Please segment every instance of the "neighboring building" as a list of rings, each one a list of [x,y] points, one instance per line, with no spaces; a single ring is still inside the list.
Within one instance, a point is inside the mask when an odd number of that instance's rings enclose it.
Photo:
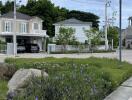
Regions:
[[[78,20],[74,18],[70,18],[72,19],[63,20],[65,21],[58,22],[54,24],[55,26],[55,36],[60,33],[59,32],[60,27],[71,28],[75,29],[75,36],[78,41],[82,43],[85,43],[87,40],[87,38],[84,32],[84,28],[85,29],[89,30],[92,26],[92,22],[85,22]]]
[[[125,44],[126,49],[127,48],[131,48],[132,50],[132,17],[129,17],[128,22],[129,20],[129,24],[127,28],[122,30],[122,43]]]
[[[47,31],[42,29],[42,24],[43,20],[40,18],[35,16],[33,17],[17,12],[16,15],[16,30],[17,42],[18,46],[20,44],[33,43],[38,44],[38,45],[40,49],[41,52],[45,48],[43,44],[44,39],[46,39],[43,37],[47,37],[46,32]],[[6,14],[0,16],[0,37],[2,37],[2,40],[6,42],[7,43],[12,43],[13,41],[13,35],[15,31],[14,30],[14,20],[13,22],[14,16],[13,18],[14,14],[13,12],[10,12]]]

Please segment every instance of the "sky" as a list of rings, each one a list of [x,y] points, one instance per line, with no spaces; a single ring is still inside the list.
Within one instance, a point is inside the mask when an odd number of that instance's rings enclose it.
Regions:
[[[65,7],[66,8],[70,10],[78,10],[82,11],[89,12],[93,13],[99,16],[100,18],[100,26],[101,28],[104,24],[105,18],[104,20],[105,16],[105,12],[104,14],[105,10],[104,11],[105,7],[105,0],[51,0],[51,2],[55,4],[55,6]],[[131,3],[132,5],[132,0],[122,0],[123,4],[122,19],[122,27],[125,28],[128,26],[128,19],[131,15],[132,17],[132,8]],[[118,26],[119,24],[118,25],[119,21],[119,0],[111,0],[110,7],[108,7],[108,18],[112,18],[112,13],[116,11],[117,13],[114,17],[116,18],[114,25]],[[27,0],[21,0],[22,2],[22,4],[26,4]],[[8,0],[2,0],[4,2]],[[18,1],[20,0],[15,0]]]
[[[103,26],[104,25],[105,17],[105,5],[104,7],[105,3],[105,0],[52,0],[52,1],[56,6],[65,7],[71,10],[79,10],[89,12],[91,12],[99,16],[100,18],[100,26]],[[132,8],[131,3],[132,5],[132,0],[121,0],[123,1],[122,5],[123,3],[122,20],[122,27],[125,28],[128,26],[128,19],[131,15],[132,17]],[[117,19],[113,22],[115,22],[114,25],[119,26],[119,0],[111,0],[110,8],[109,6],[108,9],[108,18],[112,18],[112,13],[116,11],[117,13],[115,17]]]

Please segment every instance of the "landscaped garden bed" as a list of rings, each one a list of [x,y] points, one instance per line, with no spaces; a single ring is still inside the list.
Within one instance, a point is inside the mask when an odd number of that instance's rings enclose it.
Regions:
[[[31,79],[30,83],[24,90],[24,92],[20,93],[16,99],[17,100],[18,98],[22,100],[26,100],[25,99],[26,96],[27,100],[35,98],[35,97],[40,99],[49,100],[101,100],[119,86],[120,84],[131,76],[132,76],[132,65],[125,62],[121,63],[117,60],[115,59],[111,59],[101,58],[103,59],[98,58],[78,59],[63,58],[59,59],[55,58],[32,59],[14,59],[8,58],[10,59],[6,59],[6,63],[10,64],[14,64],[14,65],[17,69],[24,68],[32,68],[41,69],[45,71],[49,74],[48,78],[39,77],[41,78],[35,78]]]

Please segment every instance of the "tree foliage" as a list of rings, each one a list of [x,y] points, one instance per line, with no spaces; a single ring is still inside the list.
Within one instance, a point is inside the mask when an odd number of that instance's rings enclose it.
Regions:
[[[14,11],[13,10],[14,5],[13,7],[14,3],[13,2],[7,1],[4,6],[2,3],[3,2],[0,2],[0,6],[1,14],[4,14],[10,11]]]
[[[94,46],[99,44],[101,40],[99,39],[101,39],[100,35],[100,31],[99,33],[98,30],[94,28],[90,29],[91,30],[87,29],[84,29],[85,34],[88,40],[90,46]]]
[[[118,28],[116,27],[109,27],[108,32],[108,38],[110,45],[113,38],[113,40],[114,44],[113,42],[114,47],[118,45]]]
[[[92,13],[87,12],[77,11],[73,10],[73,11],[68,12],[67,17],[68,18],[74,17],[75,18],[82,21],[91,22],[93,23],[93,27],[96,28],[97,28],[100,26],[98,25],[99,21],[99,17],[96,15]]]
[[[74,35],[75,33],[75,29],[71,28],[68,28],[60,27],[59,31],[59,35],[58,33],[56,37],[57,44],[66,45],[67,45],[75,41],[76,41],[76,39]]]
[[[60,27],[59,32],[59,34],[57,34],[55,39],[57,43],[57,44],[62,45],[63,45],[63,46],[62,50],[65,51],[66,49],[66,45],[71,44],[77,42],[76,38],[75,37],[75,29],[71,28],[68,28]]]

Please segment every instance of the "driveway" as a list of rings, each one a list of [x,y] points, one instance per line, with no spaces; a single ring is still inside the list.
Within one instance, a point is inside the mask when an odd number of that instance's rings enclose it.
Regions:
[[[15,57],[18,58],[44,58],[48,57],[63,58],[65,57],[70,58],[84,58],[95,57],[104,58],[102,57],[109,58],[117,58],[118,60],[119,56],[119,52],[117,51],[118,52],[110,53],[87,53],[73,54],[50,54],[42,53],[38,53],[32,54],[34,53],[30,54],[19,54]],[[122,57],[123,61],[128,61],[126,62],[132,63],[132,50],[123,50],[122,53]],[[15,56],[11,55],[0,54],[0,62],[4,62],[5,58],[9,57],[13,57]]]

